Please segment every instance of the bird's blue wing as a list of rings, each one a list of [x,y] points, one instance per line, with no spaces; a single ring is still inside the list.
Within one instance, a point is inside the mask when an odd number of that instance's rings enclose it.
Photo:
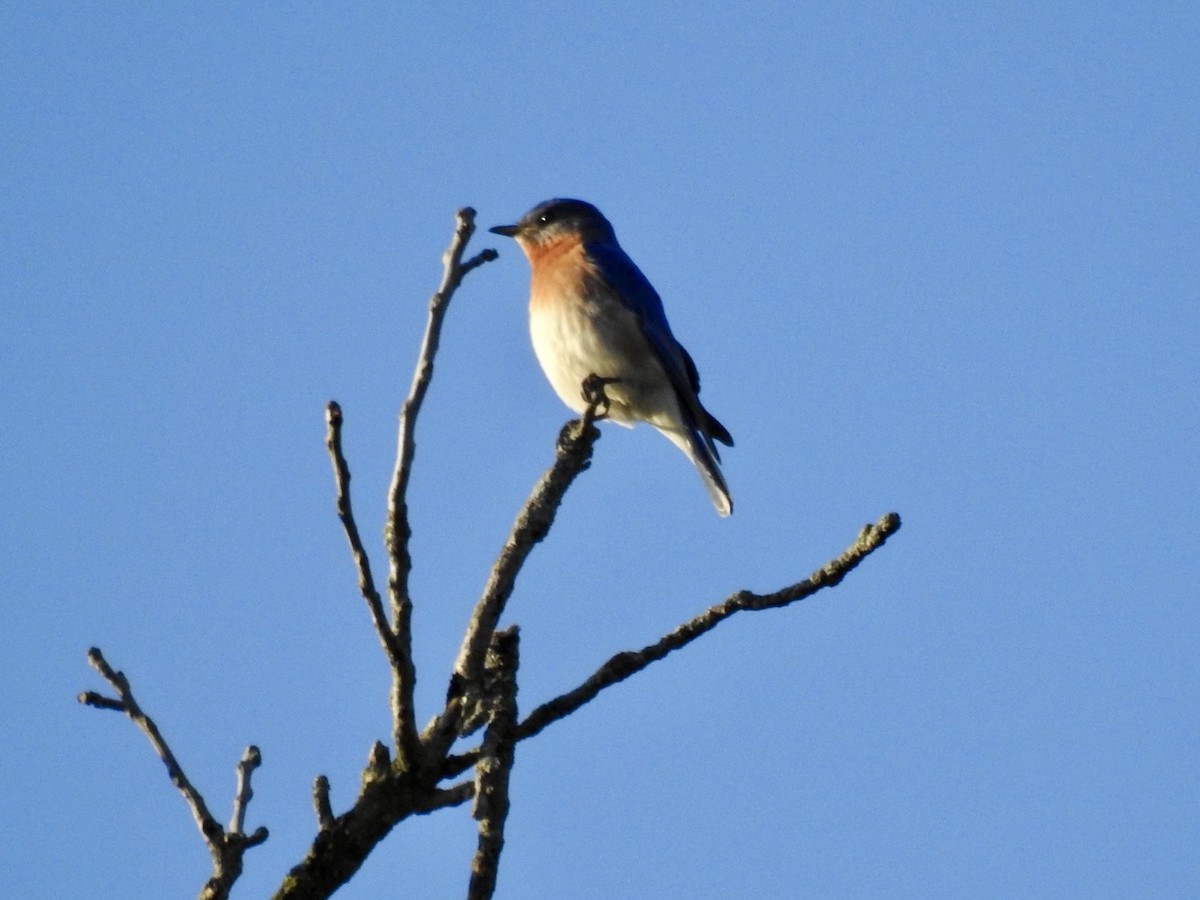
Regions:
[[[585,251],[596,265],[597,275],[604,281],[609,293],[637,315],[648,342],[667,373],[681,401],[681,408],[703,436],[714,457],[719,459],[713,439],[732,447],[734,441],[726,428],[704,408],[699,399],[700,381],[698,371],[689,353],[675,338],[666,317],[660,297],[644,274],[616,243],[596,242],[585,245]]]
[[[673,335],[660,298],[653,286],[636,265],[617,244],[593,243],[586,246],[586,253],[595,263],[599,275],[609,288],[611,294],[638,316],[644,334],[678,392],[685,398],[694,399],[699,389],[699,378],[691,358]]]

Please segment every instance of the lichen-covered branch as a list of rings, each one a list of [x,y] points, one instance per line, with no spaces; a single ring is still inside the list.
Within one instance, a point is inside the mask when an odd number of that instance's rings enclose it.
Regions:
[[[202,796],[189,780],[153,719],[138,705],[126,676],[109,665],[98,648],[91,648],[88,653],[89,663],[112,687],[116,693],[115,699],[93,692],[84,692],[77,697],[81,703],[96,708],[123,712],[143,732],[166,767],[169,777],[186,801],[213,860],[212,874],[199,894],[201,900],[224,900],[242,871],[242,860],[245,850],[264,842],[268,836],[267,828],[261,827],[248,836],[242,830],[247,806],[253,794],[250,782],[252,772],[261,764],[261,755],[256,747],[248,747],[237,767],[238,780],[233,813],[228,831],[221,826],[210,813]]]
[[[397,824],[414,815],[425,815],[437,810],[466,803],[474,794],[474,783],[469,781],[444,789],[436,788],[415,773],[392,766],[382,771],[373,769],[378,759],[368,763],[358,797],[347,812],[323,822],[304,859],[289,872],[274,896],[275,900],[325,900],[356,873],[372,850]]]
[[[328,777],[324,775],[319,775],[314,779],[313,790],[313,803],[319,830],[324,831],[331,827],[334,821],[330,798],[330,783]]]
[[[489,706],[490,718],[476,765],[474,817],[478,824],[477,850],[473,859],[467,897],[471,900],[490,900],[495,890],[500,857],[504,842],[504,828],[510,805],[509,794],[509,780],[515,754],[514,728],[517,716],[517,685],[516,676],[519,660],[519,633],[516,625],[494,634],[486,659],[487,681],[494,686]]]

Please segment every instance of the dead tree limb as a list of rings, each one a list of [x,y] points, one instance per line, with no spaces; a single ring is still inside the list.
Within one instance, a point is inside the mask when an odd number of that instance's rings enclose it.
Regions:
[[[900,528],[900,516],[895,513],[887,513],[876,524],[864,526],[857,537],[844,552],[815,571],[806,579],[768,594],[758,594],[745,590],[737,592],[640,650],[618,652],[598,668],[596,672],[577,687],[540,705],[515,727],[514,736],[517,741],[532,737],[551,724],[569,715],[594,698],[603,690],[616,684],[697,639],[737,612],[779,608],[807,598],[821,590],[837,584]],[[480,749],[448,757],[442,776],[453,777],[476,763]]]
[[[337,514],[343,526],[357,571],[359,589],[367,605],[374,629],[386,653],[393,672],[403,669],[405,653],[397,636],[390,626],[381,596],[375,585],[368,556],[363,544],[353,513],[350,490],[351,474],[342,449],[343,413],[337,401],[330,401],[326,408],[327,435],[326,444],[334,470]]]
[[[547,534],[565,494],[577,476],[589,467],[594,445],[601,435],[595,424],[599,409],[608,403],[600,388],[591,398],[582,418],[568,422],[560,432],[554,461],[530,493],[489,576],[483,592],[470,617],[451,680],[446,709],[426,729],[422,736],[425,745],[428,765],[439,765],[453,742],[463,729],[463,720],[478,685],[485,654],[502,613],[515,585],[517,576],[533,549]]]
[[[211,814],[202,796],[188,778],[155,722],[137,703],[126,675],[109,665],[98,647],[88,651],[89,664],[113,687],[117,697],[112,698],[93,692],[84,692],[77,697],[81,703],[96,708],[123,712],[146,736],[167,770],[168,776],[187,803],[212,859],[212,873],[199,894],[200,900],[224,900],[242,871],[245,850],[264,842],[268,836],[268,830],[262,826],[247,836],[243,831],[246,808],[252,796],[251,775],[261,762],[261,755],[257,747],[249,746],[237,766],[237,785],[232,816],[228,830],[222,827]]]
[[[514,762],[516,741],[514,731],[517,714],[517,679],[519,634],[516,626],[494,633],[485,664],[485,679],[489,682],[490,714],[478,761],[476,765],[474,816],[478,824],[477,850],[473,858],[467,900],[490,900],[495,890],[501,853],[504,843],[504,828],[510,805],[509,794],[509,779]]]
[[[498,257],[495,249],[485,249],[464,263],[462,259],[467,244],[475,229],[473,208],[466,207],[457,211],[455,235],[443,257],[443,276],[440,286],[430,299],[427,323],[411,387],[400,414],[396,461],[389,493],[388,513],[385,535],[390,564],[388,588],[391,603],[392,625],[401,653],[399,664],[394,668],[392,697],[393,739],[398,761],[404,766],[415,766],[420,751],[413,702],[416,674],[412,656],[411,639],[412,602],[409,589],[409,578],[412,562],[409,545],[412,533],[406,497],[415,451],[415,424],[432,378],[434,361],[447,308],[462,279],[473,269]]]

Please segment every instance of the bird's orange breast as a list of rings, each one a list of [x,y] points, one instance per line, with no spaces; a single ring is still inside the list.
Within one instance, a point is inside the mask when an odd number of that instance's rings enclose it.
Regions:
[[[531,289],[530,302],[531,308],[536,309],[548,303],[560,302],[565,298],[578,295],[583,292],[584,285],[594,267],[586,254],[583,244],[578,235],[569,235],[525,248],[531,267]]]

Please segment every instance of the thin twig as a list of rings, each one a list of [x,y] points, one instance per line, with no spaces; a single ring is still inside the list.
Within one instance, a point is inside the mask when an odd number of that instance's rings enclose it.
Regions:
[[[417,811],[421,814],[425,814],[441,809],[459,805],[473,798],[476,790],[474,778],[454,785],[449,788],[438,790],[427,804]]]
[[[260,749],[256,746],[250,745],[246,749],[237,766],[237,787],[228,832],[234,834],[242,834],[244,830],[245,814],[248,805],[253,796],[253,791],[251,785],[251,776],[254,770],[260,766],[262,761]]]
[[[516,675],[519,659],[519,632],[515,625],[493,635],[485,666],[488,681],[494,693],[489,704],[491,716],[482,745],[480,758],[476,765],[476,788],[473,815],[478,823],[477,849],[472,864],[467,900],[489,900],[494,894],[501,852],[504,844],[504,828],[510,805],[509,794],[509,779],[514,760],[517,686]]]
[[[627,678],[700,637],[737,612],[782,607],[809,597],[821,590],[837,584],[901,527],[899,514],[889,513],[873,525],[865,526],[854,541],[841,555],[827,563],[806,579],[769,594],[758,594],[745,590],[735,593],[641,650],[616,653],[579,686],[539,706],[515,727],[514,736],[519,741],[534,736],[551,724],[569,715],[594,698],[603,690]],[[447,757],[442,772],[444,778],[453,777],[478,762],[481,750],[477,749]]]
[[[343,412],[337,401],[330,401],[326,408],[327,435],[326,444],[334,470],[337,512],[350,546],[357,572],[359,590],[367,605],[375,631],[388,657],[389,662],[394,672],[402,667],[403,654],[396,636],[388,623],[382,600],[374,582],[369,561],[353,514],[350,490],[351,474],[342,449]]]
[[[388,586],[393,628],[399,653],[393,676],[392,704],[394,741],[398,760],[406,766],[415,764],[419,748],[413,700],[416,676],[411,647],[411,621],[412,605],[408,581],[412,563],[409,545],[411,533],[406,497],[415,450],[415,424],[431,380],[442,326],[449,303],[464,276],[473,269],[498,257],[495,250],[485,249],[465,263],[461,259],[474,229],[475,210],[465,207],[457,212],[455,233],[443,257],[443,274],[440,286],[430,299],[428,318],[409,394],[401,407],[396,460],[390,489],[385,537],[390,565]]]
[[[319,775],[314,779],[313,792],[313,802],[319,830],[324,831],[332,826],[334,819],[330,799],[330,783],[328,777],[324,775]]]
[[[118,695],[113,699],[94,692],[85,692],[79,695],[79,701],[94,708],[120,711],[127,715],[147,737],[156,753],[166,766],[169,777],[186,801],[213,861],[212,873],[199,894],[201,900],[226,900],[233,884],[241,874],[245,850],[263,843],[270,835],[264,826],[249,835],[243,833],[246,808],[253,794],[250,782],[252,771],[261,764],[261,755],[255,746],[248,747],[237,767],[238,781],[230,827],[228,832],[214,819],[197,789],[192,785],[152,718],[143,711],[133,695],[130,684],[126,676],[109,665],[98,648],[91,648],[88,653],[89,664],[110,684]]]
[[[202,835],[211,848],[222,832],[222,828],[209,811],[203,798],[187,777],[154,721],[141,708],[134,697],[128,680],[123,673],[115,670],[108,664],[99,648],[92,647],[88,652],[88,662],[110,684],[117,694],[116,699],[110,699],[88,692],[79,697],[80,702],[98,708],[118,710],[124,712],[147,737],[155,751],[166,767],[169,778],[184,798]]]

